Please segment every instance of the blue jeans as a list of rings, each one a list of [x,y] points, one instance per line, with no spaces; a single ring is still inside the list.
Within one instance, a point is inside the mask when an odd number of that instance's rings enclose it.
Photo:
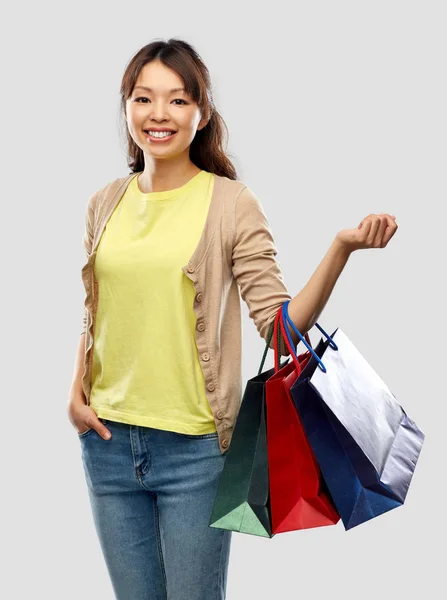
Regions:
[[[231,537],[231,531],[209,527],[211,512],[225,458],[219,449],[217,433],[197,435],[179,433],[117,422],[100,418],[112,433],[111,440],[105,440],[92,428],[78,435],[81,445],[82,459],[95,527],[117,600],[225,600]]]

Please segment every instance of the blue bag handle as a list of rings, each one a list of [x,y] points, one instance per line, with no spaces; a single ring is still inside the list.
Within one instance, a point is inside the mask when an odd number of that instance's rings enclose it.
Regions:
[[[282,307],[282,315],[284,323],[289,323],[292,328],[301,340],[317,361],[319,367],[323,372],[327,372],[326,368],[321,360],[314,351],[312,347],[308,344],[304,338],[298,330],[288,314],[288,305],[291,300],[287,300]],[[329,343],[334,350],[338,350],[338,347],[333,340],[322,328],[318,323],[314,323],[321,332],[329,341]],[[292,349],[294,345],[288,327],[284,327],[285,332],[292,347]]]

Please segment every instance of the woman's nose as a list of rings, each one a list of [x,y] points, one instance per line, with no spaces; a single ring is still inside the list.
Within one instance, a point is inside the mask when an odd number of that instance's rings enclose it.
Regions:
[[[156,121],[161,120],[159,121],[165,120],[168,118],[168,114],[165,106],[164,103],[160,102],[161,103],[154,103],[151,105],[150,118],[156,120]]]

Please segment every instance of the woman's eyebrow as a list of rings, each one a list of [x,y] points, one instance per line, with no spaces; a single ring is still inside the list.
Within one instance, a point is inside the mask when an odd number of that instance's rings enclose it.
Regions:
[[[185,89],[182,87],[177,87],[179,88],[174,88],[169,91],[169,93],[180,92],[185,92]],[[154,90],[146,86],[135,86],[134,89],[143,89],[149,92],[151,92]]]

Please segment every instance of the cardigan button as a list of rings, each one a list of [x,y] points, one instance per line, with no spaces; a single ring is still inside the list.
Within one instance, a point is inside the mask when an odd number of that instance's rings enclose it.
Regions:
[[[211,382],[207,385],[207,389],[212,392],[213,391],[215,390],[215,384],[212,382]],[[221,418],[220,416],[219,418]]]
[[[223,419],[223,415],[222,411],[219,410],[216,414],[216,415],[219,420]]]
[[[197,329],[200,331],[204,331],[205,327],[205,324],[202,322],[200,322],[199,324],[198,322]]]
[[[227,448],[229,444],[229,443],[228,439],[224,439],[222,442],[222,447]]]
[[[197,302],[201,302],[202,300],[202,294],[200,291],[196,296],[196,298]]]
[[[187,268],[187,270],[189,273],[193,273],[194,271],[194,267],[191,265],[190,264]]]
[[[202,359],[205,361],[209,361],[210,357],[208,353],[206,352],[202,354]]]

